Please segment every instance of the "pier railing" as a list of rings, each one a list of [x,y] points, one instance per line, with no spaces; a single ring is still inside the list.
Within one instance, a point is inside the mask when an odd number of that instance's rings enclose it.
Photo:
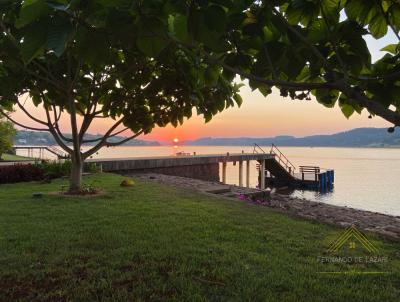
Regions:
[[[274,156],[275,160],[290,174],[293,176],[295,175],[295,172],[296,168],[295,167],[290,161],[279,149],[275,144],[272,144],[270,152],[270,154]],[[254,143],[253,153],[261,153],[266,154],[266,153],[258,144]]]
[[[254,143],[253,153],[260,153],[257,151],[262,151],[260,152],[264,154],[266,153],[258,144]]]
[[[288,173],[294,176],[296,168],[295,167],[290,161],[279,149],[275,144],[272,144],[270,152],[270,154],[274,155],[276,160],[278,161],[278,163],[282,165]]]
[[[307,174],[311,174],[313,178],[313,180],[318,181],[318,175],[319,175],[321,171],[320,167],[314,166],[300,166],[299,169],[300,174],[301,172],[301,177],[302,181],[306,180],[306,178]]]
[[[58,159],[68,159],[71,157],[56,147],[52,146],[13,146],[14,153],[18,150],[27,150],[28,152],[28,157],[34,157],[33,154],[35,150],[39,152],[39,157],[41,160],[44,156],[44,151],[47,151],[51,153],[56,156],[57,156]]]

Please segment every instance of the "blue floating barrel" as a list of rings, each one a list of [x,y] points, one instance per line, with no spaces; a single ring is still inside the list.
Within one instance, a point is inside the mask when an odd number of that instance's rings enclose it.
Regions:
[[[332,189],[332,185],[333,181],[332,180],[332,170],[329,170],[325,173],[327,173],[327,186],[328,190],[331,190]]]
[[[325,192],[326,191],[327,183],[327,173],[325,172],[320,174],[321,178],[320,176],[320,185],[321,191]]]

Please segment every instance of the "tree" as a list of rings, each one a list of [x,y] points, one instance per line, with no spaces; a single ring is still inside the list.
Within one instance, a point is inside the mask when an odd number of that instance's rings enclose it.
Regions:
[[[0,121],[0,161],[3,154],[12,150],[15,134],[16,136],[16,131],[12,123],[7,121],[1,120]]]
[[[227,80],[220,69],[200,58],[197,53],[182,46],[170,42],[169,37],[182,30],[161,6],[153,7],[152,1],[49,1],[41,0],[9,1],[1,1],[0,11],[2,34],[0,38],[0,103],[6,110],[0,111],[6,117],[17,125],[29,129],[50,132],[60,146],[71,156],[72,166],[70,193],[80,193],[83,161],[104,146],[117,146],[144,133],[148,133],[156,126],[163,127],[170,123],[175,126],[183,123],[185,118],[190,118],[194,109],[208,121],[218,112],[237,103],[240,105],[239,86]],[[85,139],[85,134],[94,120],[110,118],[116,122],[100,139],[91,140]],[[34,115],[25,108],[22,99],[26,96],[30,97],[35,105],[44,109],[44,119]],[[15,106],[38,125],[33,127],[15,120],[9,112]],[[67,137],[61,132],[59,124],[61,116],[66,113],[70,116],[72,138]],[[117,143],[108,140],[128,130],[134,132],[131,136]],[[96,144],[87,151],[81,152],[81,145],[91,142]]]

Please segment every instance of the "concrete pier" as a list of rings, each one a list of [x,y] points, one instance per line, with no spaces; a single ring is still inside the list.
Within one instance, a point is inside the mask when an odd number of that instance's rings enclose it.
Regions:
[[[247,161],[246,185],[249,185],[249,161],[261,161],[274,157],[269,154],[243,153],[235,154],[226,153],[228,154],[204,155],[176,156],[136,158],[97,159],[91,159],[86,161],[90,163],[94,163],[106,172],[127,173],[157,173],[169,175],[180,176],[197,179],[213,181],[220,181],[219,172],[219,166],[222,162],[222,182],[226,183],[226,173],[227,163],[232,162],[239,162],[239,183],[243,187],[243,162]]]

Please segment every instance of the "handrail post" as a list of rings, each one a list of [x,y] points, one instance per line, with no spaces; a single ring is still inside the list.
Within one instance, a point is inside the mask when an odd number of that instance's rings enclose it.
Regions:
[[[261,162],[260,180],[260,189],[263,190],[265,189],[265,159],[262,159]]]

